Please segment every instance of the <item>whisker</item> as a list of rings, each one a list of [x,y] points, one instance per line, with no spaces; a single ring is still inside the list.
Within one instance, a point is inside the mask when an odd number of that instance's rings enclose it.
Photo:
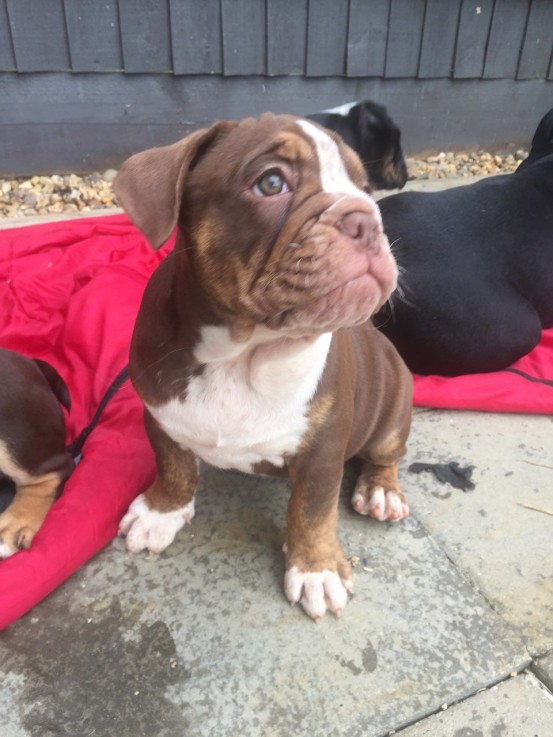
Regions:
[[[380,163],[386,160],[386,156],[385,158],[384,156],[379,158],[367,160],[363,160],[363,164],[369,165],[367,164],[373,164]]]
[[[173,256],[180,255],[180,254],[190,250],[193,250],[193,246],[185,246],[178,249],[175,249],[168,254],[167,253],[166,259],[168,259]]]

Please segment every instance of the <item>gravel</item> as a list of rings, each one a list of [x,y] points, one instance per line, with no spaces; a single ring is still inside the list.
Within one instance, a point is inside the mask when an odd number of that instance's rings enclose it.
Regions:
[[[28,178],[0,178],[0,218],[22,218],[40,215],[67,213],[83,213],[118,207],[111,184],[117,172],[111,169],[101,174],[97,173],[80,176],[75,174],[44,176],[35,176]],[[407,158],[407,162],[410,178],[416,180],[441,179],[456,177],[469,177],[513,172],[529,152],[521,149],[514,153],[508,152],[494,154],[484,151],[455,153],[445,152],[423,158]]]
[[[527,157],[528,151],[520,149],[515,152],[506,152],[493,154],[485,151],[455,153],[451,152],[444,152],[424,158],[406,158],[410,179],[420,180],[429,179],[441,179],[453,177],[467,177],[511,173],[515,171],[522,160]]]

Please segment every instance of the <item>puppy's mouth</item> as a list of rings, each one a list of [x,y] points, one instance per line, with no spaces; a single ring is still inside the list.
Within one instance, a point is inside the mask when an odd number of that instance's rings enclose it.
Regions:
[[[366,322],[387,300],[397,285],[395,270],[391,268],[384,284],[381,275],[377,276],[371,271],[367,270],[340,283],[317,295],[305,295],[306,299],[275,314],[267,320],[267,326],[273,329],[290,329],[311,332],[317,332],[355,326]]]

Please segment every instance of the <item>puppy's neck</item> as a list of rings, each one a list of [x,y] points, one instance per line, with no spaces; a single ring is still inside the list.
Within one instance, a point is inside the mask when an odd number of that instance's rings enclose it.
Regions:
[[[231,328],[225,326],[205,325],[200,330],[200,339],[194,351],[194,357],[199,364],[214,364],[237,360],[243,357],[263,356],[263,360],[278,361],[285,360],[307,350],[324,336],[299,337],[295,338],[285,335],[261,325],[253,327],[247,337],[237,335]]]

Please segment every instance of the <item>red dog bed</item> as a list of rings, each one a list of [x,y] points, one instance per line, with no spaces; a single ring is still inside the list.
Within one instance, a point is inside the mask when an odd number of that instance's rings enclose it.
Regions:
[[[0,231],[0,345],[31,357],[43,358],[56,367],[69,386],[73,404],[68,419],[68,443],[74,440],[89,423],[109,387],[127,364],[129,340],[146,280],[173,244],[169,243],[159,252],[153,252],[126,216],[116,215]],[[153,480],[155,462],[142,426],[142,407],[127,380],[110,399],[84,446],[82,459],[29,549],[0,562],[0,629],[34,606],[115,536],[118,524],[130,501]],[[509,370],[495,374],[444,379],[437,377],[415,377],[415,403],[428,406],[505,411],[553,413],[553,329],[544,333],[540,346]]]

